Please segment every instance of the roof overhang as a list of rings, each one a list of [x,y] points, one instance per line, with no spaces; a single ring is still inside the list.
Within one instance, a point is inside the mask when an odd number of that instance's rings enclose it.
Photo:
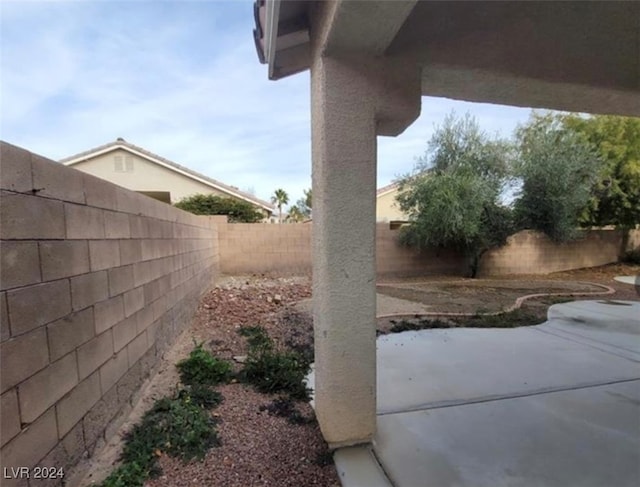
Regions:
[[[269,79],[276,80],[308,69],[310,62],[310,45],[308,9],[311,2],[303,0],[256,0],[254,4],[254,18],[256,27],[253,32],[257,51],[260,62],[268,65]]]
[[[420,71],[422,95],[530,107],[638,116],[640,112],[640,2],[584,1],[575,0],[560,2],[536,1],[512,1],[322,0],[256,0],[256,43],[261,61],[268,64],[269,79],[279,79],[310,68],[311,56],[396,60],[403,66],[411,66]]]

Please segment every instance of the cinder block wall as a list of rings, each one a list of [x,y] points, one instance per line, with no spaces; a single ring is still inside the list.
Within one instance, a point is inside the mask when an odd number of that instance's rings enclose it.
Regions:
[[[235,223],[219,224],[219,239],[221,272],[228,275],[261,274],[274,276],[289,275],[306,275],[311,273],[311,224],[271,224],[255,223],[251,224]]]
[[[308,223],[292,224],[231,224],[219,225],[220,260],[222,273],[230,275],[256,274],[275,275],[307,275],[311,273],[311,239],[312,225]],[[437,251],[421,252],[400,246],[397,242],[397,230],[391,230],[388,223],[377,223],[376,228],[376,243],[378,278],[437,274],[458,274],[464,271],[463,260],[456,252],[446,251]]]
[[[561,271],[598,266],[617,262],[624,251],[622,233],[616,230],[592,230],[583,233],[583,237],[576,241],[559,244],[553,242],[543,234],[527,230],[511,236],[505,246],[487,252],[482,258],[478,276],[484,277],[514,274],[544,274]],[[635,242],[637,231],[633,231],[629,242]]]
[[[553,243],[545,235],[532,231],[523,231],[512,236],[504,247],[487,252],[480,262],[479,277],[496,277],[513,274],[543,274],[566,270],[598,266],[619,261],[620,256],[624,253],[622,233],[616,230],[593,230],[585,233],[582,239],[564,244]],[[274,276],[283,275],[307,275],[311,273],[311,224],[220,224],[219,230],[221,272],[229,275],[262,274]],[[378,223],[376,230],[376,248],[377,274],[379,279],[433,275],[437,274],[467,276],[470,270],[464,258],[457,252],[446,249],[419,251],[402,246],[397,243],[398,229],[391,230],[388,223]],[[626,249],[631,250],[640,246],[640,229],[630,232]]]
[[[401,245],[397,242],[399,229],[390,229],[389,223],[378,223],[376,230],[376,250],[377,274],[379,279],[398,277],[410,277],[434,275],[464,275],[467,271],[465,261],[462,255],[452,250],[444,249],[416,250]]]
[[[1,338],[0,350],[1,418],[1,467],[53,466],[67,470],[105,443],[131,408],[145,379],[151,374],[157,361],[178,334],[189,325],[202,293],[210,288],[219,269],[218,241],[215,218],[194,216],[3,142],[0,147],[1,218],[0,223],[1,250],[0,289]]]

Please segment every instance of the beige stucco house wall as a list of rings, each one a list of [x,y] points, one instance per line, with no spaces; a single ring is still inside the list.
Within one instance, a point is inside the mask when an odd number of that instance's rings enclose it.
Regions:
[[[404,221],[408,221],[408,216],[402,212],[396,200],[398,193],[398,184],[393,183],[377,190],[376,199],[376,221],[379,222]]]
[[[185,197],[197,194],[212,194],[247,201],[263,212],[267,220],[274,210],[271,204],[242,191],[201,174],[125,141],[120,138],[113,142],[105,145],[62,160],[63,164],[136,192],[141,193],[167,203],[176,203]]]
[[[118,149],[112,152],[75,164],[74,168],[134,191],[146,193],[161,192],[169,193],[171,203],[175,203],[183,198],[197,193],[212,194],[223,196],[227,195],[203,183],[192,177],[188,177],[175,171],[171,170],[132,154],[122,149]],[[125,162],[126,169],[122,169],[123,161]]]

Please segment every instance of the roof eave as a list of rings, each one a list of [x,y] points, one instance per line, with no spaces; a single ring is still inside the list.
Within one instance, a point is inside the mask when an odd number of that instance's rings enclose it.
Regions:
[[[300,0],[256,0],[254,7],[254,18],[256,26],[253,33],[258,57],[261,63],[268,65],[268,79],[276,80],[307,70],[310,64],[310,47],[309,24],[307,16],[307,11],[309,2]]]

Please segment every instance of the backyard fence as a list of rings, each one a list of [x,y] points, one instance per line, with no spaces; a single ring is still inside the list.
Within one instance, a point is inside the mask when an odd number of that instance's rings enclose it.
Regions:
[[[67,472],[82,459],[107,442],[135,403],[144,380],[149,377],[162,353],[171,346],[176,336],[189,325],[202,293],[211,287],[219,266],[215,218],[195,216],[2,142],[0,150],[2,192],[0,205],[1,269],[0,279],[1,365],[1,467],[55,466]]]
[[[624,232],[613,230],[586,230],[578,240],[562,244],[554,243],[541,233],[525,230],[511,236],[505,246],[486,252],[480,261],[479,277],[495,277],[517,274],[540,274],[603,265],[616,262],[625,251],[640,247],[640,230],[631,231],[625,247]],[[312,224],[220,224],[218,233],[221,271],[228,275],[261,274],[274,276],[289,275],[310,275],[312,266]],[[465,259],[457,252],[444,249],[419,251],[400,245],[397,238],[399,230],[390,228],[389,223],[377,223],[376,228],[376,259],[378,278],[427,276],[437,274],[467,276],[469,269]]]

